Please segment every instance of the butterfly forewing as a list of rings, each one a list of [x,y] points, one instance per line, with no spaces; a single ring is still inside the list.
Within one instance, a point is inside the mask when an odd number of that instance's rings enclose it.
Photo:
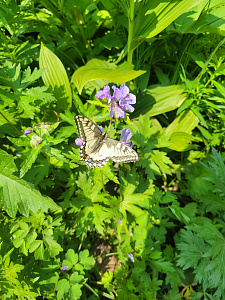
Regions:
[[[109,157],[115,162],[121,163],[139,161],[138,154],[134,150],[120,142],[117,141],[106,136],[106,133],[102,133],[100,129],[88,118],[82,115],[75,116],[75,121],[77,126],[79,137],[84,141],[80,149],[81,160],[83,160],[89,169],[98,167],[99,168],[103,167],[109,161]]]

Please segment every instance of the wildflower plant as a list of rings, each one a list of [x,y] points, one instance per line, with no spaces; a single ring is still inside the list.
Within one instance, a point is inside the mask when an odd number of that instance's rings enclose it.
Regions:
[[[224,130],[225,123],[224,104],[225,44],[224,33],[224,1],[191,0],[157,1],[41,1],[3,1],[0,6],[1,21],[0,48],[0,242],[0,294],[3,299],[106,299],[193,299],[218,300],[225,299],[224,236],[225,185]],[[87,166],[80,162],[80,153],[85,142],[77,136],[77,128],[73,118],[78,115],[85,116],[94,122],[103,134],[96,134],[103,139],[108,136],[118,142],[119,147],[138,152],[139,162],[119,164],[109,160],[104,167],[87,170]]]

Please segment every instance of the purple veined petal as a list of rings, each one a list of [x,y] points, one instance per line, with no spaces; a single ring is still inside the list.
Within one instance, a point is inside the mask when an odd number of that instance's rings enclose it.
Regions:
[[[24,131],[24,135],[26,135],[32,132],[30,131],[32,130],[27,129]]]
[[[116,112],[116,116],[123,118],[125,118],[125,113],[117,104],[115,108]]]
[[[120,140],[122,142],[127,142],[132,136],[131,130],[129,129],[122,129]]]
[[[122,225],[122,221],[120,217],[119,219],[118,222],[121,226]]]
[[[134,111],[134,107],[130,106],[132,105],[126,104],[121,103],[120,106],[121,108],[125,110],[130,110],[128,111],[133,112]]]
[[[97,126],[101,131],[102,132],[103,132],[103,128],[101,126]]]
[[[78,138],[74,140],[76,141],[75,142],[77,146],[81,146],[83,144],[83,140],[79,138]]]
[[[68,266],[63,266],[62,265],[61,270],[65,270],[64,271],[68,269]]]
[[[113,118],[114,110],[115,105],[113,104],[111,104],[109,108],[109,113],[111,118]]]
[[[107,84],[106,86],[104,86],[103,90],[99,90],[95,96],[97,99],[102,100],[106,98],[106,99],[110,98],[110,88]]]
[[[118,102],[122,99],[122,95],[120,89],[116,88],[115,87],[113,95],[115,102]]]
[[[120,91],[123,99],[124,98],[129,94],[129,88],[124,84],[123,83],[120,87]]]
[[[136,96],[134,94],[130,93],[129,92],[128,98],[129,96],[129,104],[135,104],[136,102]],[[125,98],[125,100],[126,100],[126,99]]]
[[[134,256],[130,253],[128,253],[129,258],[134,262]]]
[[[131,129],[122,129],[120,140],[120,142],[121,142],[126,145],[132,148],[133,146],[133,142],[128,140],[132,137],[132,134],[130,130]]]

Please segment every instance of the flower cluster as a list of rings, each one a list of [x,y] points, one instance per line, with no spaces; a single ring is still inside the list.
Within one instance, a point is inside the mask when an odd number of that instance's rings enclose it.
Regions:
[[[44,135],[48,135],[49,137],[49,132],[52,128],[52,125],[50,124],[46,124],[42,122],[41,125],[35,126],[34,129],[30,127],[26,128],[25,132],[24,130],[24,135],[28,135],[33,132],[35,132],[38,134],[33,134],[30,141],[30,144],[32,148],[38,147],[38,143],[39,145],[43,140],[42,136]]]
[[[118,88],[114,86],[112,86],[113,92],[114,90],[112,97],[110,93],[110,88],[108,85],[104,86],[103,90],[99,90],[96,95],[96,98],[100,100],[104,100],[103,99],[107,100],[110,105],[109,109],[109,113],[111,118],[112,118],[114,114],[116,118],[119,119],[119,117],[124,118],[125,118],[125,114],[124,110],[128,110],[131,112],[135,111],[134,110],[133,106],[130,104],[135,104],[136,102],[136,97],[133,93],[129,93],[129,88],[124,84]]]

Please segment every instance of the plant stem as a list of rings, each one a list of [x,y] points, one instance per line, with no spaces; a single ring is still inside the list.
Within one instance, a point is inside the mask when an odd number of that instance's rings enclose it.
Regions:
[[[10,120],[6,119],[8,118],[4,116],[2,112],[0,112],[0,113],[5,120],[19,133],[20,136],[22,133],[23,132],[21,132],[12,124]]]
[[[102,175],[100,175],[102,183],[104,193],[105,192],[106,192],[103,178],[103,172],[101,170],[100,174]]]
[[[128,41],[128,52],[127,61],[129,66],[131,67],[132,65],[132,61],[133,49],[132,51],[131,46],[133,38],[134,22],[134,0],[130,0],[130,7],[129,20],[129,24]]]

